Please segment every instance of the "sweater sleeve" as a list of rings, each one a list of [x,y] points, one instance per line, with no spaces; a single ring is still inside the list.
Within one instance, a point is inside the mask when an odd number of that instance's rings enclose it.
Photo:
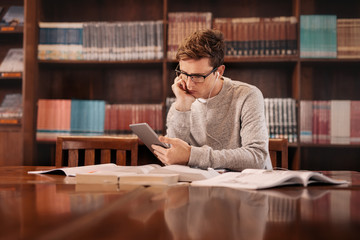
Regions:
[[[168,113],[167,118],[166,125],[167,123],[167,136],[171,138],[179,138],[183,140],[188,143],[190,143],[190,119],[191,113],[190,111],[182,112],[175,109],[174,104],[172,104]]]
[[[268,154],[268,136],[264,112],[264,106],[262,93],[257,88],[253,88],[236,107],[241,108],[240,117],[240,147],[233,149],[225,149],[215,150],[207,145],[198,147],[192,146],[189,162],[189,166],[197,166],[203,168],[211,167],[216,168],[226,168],[234,170],[242,170],[246,168],[264,168],[268,165],[267,161],[270,161]]]

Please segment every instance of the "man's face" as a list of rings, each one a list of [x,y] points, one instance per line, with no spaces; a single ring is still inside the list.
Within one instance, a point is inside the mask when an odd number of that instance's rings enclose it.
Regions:
[[[193,82],[188,76],[186,80],[185,79],[186,86],[189,93],[190,94],[196,98],[203,98],[205,99],[209,97],[209,93],[213,87],[215,79],[216,79],[216,72],[213,73],[206,77],[204,82],[198,83]],[[207,58],[203,58],[199,60],[190,59],[182,60],[181,59],[179,63],[180,65],[180,70],[189,74],[206,75],[210,73],[213,69],[213,67],[209,65],[209,59]]]

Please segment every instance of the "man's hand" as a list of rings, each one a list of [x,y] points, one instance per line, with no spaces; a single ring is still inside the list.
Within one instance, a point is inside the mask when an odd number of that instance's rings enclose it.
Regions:
[[[160,141],[171,145],[171,147],[167,149],[164,148],[160,146],[154,145],[152,145],[155,154],[161,162],[162,162],[166,165],[177,164],[182,165],[186,165],[188,162],[190,157],[191,147],[190,145],[189,145],[184,141],[180,139],[176,138],[170,138],[162,136],[160,136],[159,139]]]
[[[185,81],[180,79],[181,78],[176,77],[172,86],[172,90],[174,93],[176,97],[175,108],[179,111],[189,111],[193,102],[196,100],[195,97],[190,94],[187,89]]]

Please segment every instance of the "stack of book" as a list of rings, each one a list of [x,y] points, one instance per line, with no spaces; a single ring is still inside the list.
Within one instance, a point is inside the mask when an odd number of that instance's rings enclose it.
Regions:
[[[300,58],[337,58],[337,19],[336,15],[300,15]]]
[[[130,22],[40,22],[38,54],[38,59],[43,60],[84,60],[111,61],[146,60],[163,59],[163,25],[162,21],[133,21]]]
[[[214,28],[224,32],[226,49],[225,52],[226,56],[237,57],[256,56],[276,56],[297,55],[297,20],[295,16],[289,17],[261,18],[214,18]]]
[[[162,132],[163,126],[162,104],[107,104],[105,114],[105,133],[110,134],[126,134],[132,132],[128,124],[147,122],[154,131],[158,133]]]
[[[316,101],[304,100],[300,102],[300,141],[304,143],[343,144],[360,144],[360,101],[342,100]]]
[[[168,32],[167,59],[175,59],[177,50],[182,41],[194,31],[209,28],[211,28],[212,22],[212,12],[172,12],[168,14]]]
[[[355,19],[354,18],[350,19],[337,19],[337,40],[338,44],[337,49],[337,54],[338,58],[359,58],[360,56],[360,20],[359,18]]]
[[[12,48],[14,49],[9,49],[9,50],[3,61],[1,62],[0,67],[0,76],[3,77],[21,77],[23,70],[23,49],[19,48]]]
[[[295,99],[287,98],[264,98],[265,110],[265,114],[266,122],[268,129],[270,139],[271,138],[287,138],[289,143],[293,143],[297,142],[297,128],[296,107],[296,103]]]
[[[24,7],[22,6],[10,6],[5,13],[2,19],[1,20],[0,25],[4,25],[6,26],[13,25],[11,26],[18,25],[23,25],[24,23]],[[0,6],[0,14],[2,9]]]
[[[0,109],[0,124],[19,124],[21,121],[23,113],[22,102],[22,94],[6,94],[1,104]]]
[[[104,134],[105,102],[100,100],[77,100],[55,99],[40,99],[38,102],[37,125],[37,139],[39,140],[56,138],[57,134]]]

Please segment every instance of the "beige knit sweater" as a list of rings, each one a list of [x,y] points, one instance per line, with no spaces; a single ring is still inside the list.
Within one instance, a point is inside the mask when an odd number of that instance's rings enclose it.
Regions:
[[[170,109],[167,118],[167,136],[184,140],[192,146],[188,165],[203,168],[226,168],[239,171],[248,168],[272,169],[268,151],[268,134],[265,121],[263,96],[260,90],[254,86],[238,81],[223,77],[223,86],[219,94],[209,99],[204,103],[196,100],[193,104],[190,111],[184,112],[177,111],[173,104]]]

